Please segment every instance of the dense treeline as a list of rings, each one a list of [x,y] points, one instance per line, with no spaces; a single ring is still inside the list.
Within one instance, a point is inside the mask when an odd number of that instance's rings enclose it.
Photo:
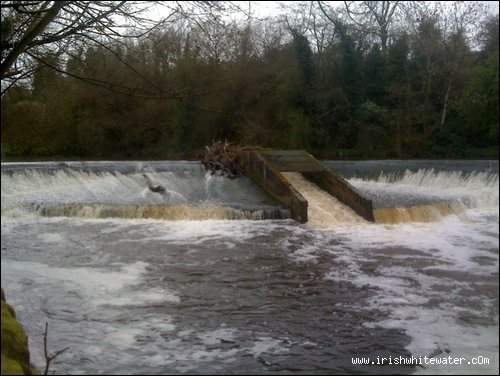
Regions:
[[[383,2],[395,7],[384,14],[359,2],[340,9],[324,9],[325,3],[291,3],[281,16],[264,20],[228,21],[213,19],[195,23],[181,22],[157,30],[140,40],[125,40],[113,44],[97,42],[94,46],[68,48],[66,55],[47,55],[40,60],[29,84],[20,82],[2,95],[2,155],[83,157],[91,158],[192,158],[215,139],[223,139],[242,144],[278,148],[303,148],[321,157],[410,158],[433,157],[498,157],[499,88],[498,16],[470,17],[471,13],[460,13],[459,8],[437,11],[413,2]]]

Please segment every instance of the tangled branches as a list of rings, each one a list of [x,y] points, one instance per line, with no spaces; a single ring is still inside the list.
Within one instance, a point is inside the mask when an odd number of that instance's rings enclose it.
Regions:
[[[204,151],[201,156],[201,161],[207,170],[210,170],[212,174],[219,174],[233,179],[242,175],[241,158],[242,148],[227,141],[214,141],[212,146],[206,146]]]

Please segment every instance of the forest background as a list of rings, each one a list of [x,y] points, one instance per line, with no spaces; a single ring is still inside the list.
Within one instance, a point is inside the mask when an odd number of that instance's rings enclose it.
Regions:
[[[27,2],[2,1],[2,59],[1,142],[2,160],[15,157],[30,158],[192,159],[214,140],[227,140],[239,144],[284,149],[305,149],[320,158],[498,158],[499,98],[499,48],[498,7],[493,15],[481,2],[364,1],[358,2],[285,2],[275,16],[257,17],[252,12],[253,2],[113,2]],[[9,62],[26,33],[58,3],[60,8],[48,24]],[[151,14],[164,15],[153,21]]]

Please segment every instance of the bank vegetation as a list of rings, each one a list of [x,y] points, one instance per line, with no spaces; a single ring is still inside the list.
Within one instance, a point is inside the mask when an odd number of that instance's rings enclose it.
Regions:
[[[287,2],[275,16],[257,17],[244,7],[226,15],[228,2],[188,2],[192,8],[171,9],[163,19],[143,33],[133,33],[132,25],[127,33],[114,35],[106,29],[105,17],[85,29],[78,30],[72,38],[62,32],[75,24],[50,24],[45,32],[56,31],[52,38],[25,48],[6,72],[2,81],[1,126],[2,156],[109,158],[194,158],[215,140],[227,140],[239,145],[258,145],[262,147],[304,149],[323,158],[498,157],[498,78],[499,66],[498,15],[482,8],[483,2],[420,2],[376,1],[372,2],[343,2],[335,7],[328,2]],[[2,63],[6,60],[21,38],[15,31],[26,17],[34,17],[24,8],[2,8]],[[60,2],[65,3],[114,3],[118,6],[131,2]],[[226,9],[210,8],[211,3],[226,5]],[[67,4],[66,20],[75,17]]]

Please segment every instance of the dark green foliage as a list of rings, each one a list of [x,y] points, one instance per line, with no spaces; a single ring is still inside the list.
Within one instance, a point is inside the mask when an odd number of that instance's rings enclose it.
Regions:
[[[462,101],[464,120],[464,124],[468,138],[470,138],[473,146],[484,147],[493,144],[498,144],[499,114],[499,52],[497,47],[497,50],[489,53],[474,66],[472,72],[472,77],[465,89]]]
[[[364,60],[364,74],[365,92],[366,98],[376,103],[381,104],[385,103],[386,97],[386,82],[387,78],[386,65],[386,61],[378,44],[375,44],[370,51]]]
[[[65,58],[47,55],[43,60],[60,71],[55,71],[40,62],[29,85],[12,87],[2,97],[2,155],[83,157],[90,158],[195,158],[204,146],[217,139],[226,139],[235,143],[277,148],[303,148],[326,157],[429,157],[498,156],[498,46],[498,17],[489,19],[484,25],[481,39],[470,42],[478,51],[474,51],[460,32],[444,33],[437,18],[422,16],[414,33],[391,35],[384,52],[377,39],[371,40],[340,21],[335,25],[335,39],[321,51],[321,64],[307,33],[300,29],[292,29],[289,36],[269,35],[248,25],[216,29],[209,37],[195,27],[187,32],[180,32],[181,28],[159,29],[151,37],[140,42],[72,49]],[[9,29],[9,19],[2,20],[2,44]]]
[[[499,16],[497,15],[489,18],[483,25],[483,30],[481,34],[482,40],[482,51],[487,54],[497,51],[499,47]]]
[[[308,39],[303,35],[294,29],[292,32],[293,40],[296,53],[296,57],[298,66],[301,73],[302,81],[305,88],[309,88],[312,86],[314,78],[314,70],[313,53],[310,46]]]
[[[356,106],[362,102],[364,92],[363,88],[364,84],[362,74],[362,63],[363,57],[360,51],[356,49],[354,38],[345,32],[340,35],[339,47],[334,52],[338,60],[334,67],[337,72],[337,81],[347,97],[347,98],[352,106]]]

